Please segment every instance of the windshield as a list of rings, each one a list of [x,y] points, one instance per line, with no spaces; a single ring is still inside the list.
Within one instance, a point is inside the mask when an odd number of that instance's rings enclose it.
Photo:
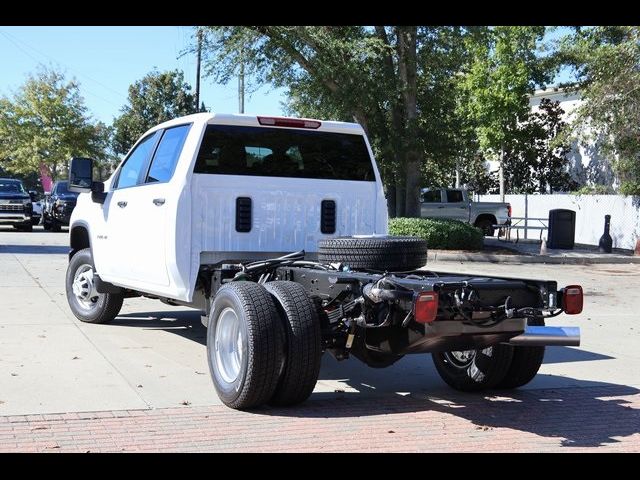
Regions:
[[[12,180],[0,180],[0,193],[26,193],[22,184],[20,181]]]
[[[221,125],[209,125],[204,136],[194,171],[196,173],[308,178],[365,181],[375,181],[371,159],[363,136],[359,135],[276,128],[254,127]]]

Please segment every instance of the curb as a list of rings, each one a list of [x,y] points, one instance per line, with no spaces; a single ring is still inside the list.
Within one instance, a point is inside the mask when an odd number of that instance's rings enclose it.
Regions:
[[[542,264],[568,264],[579,265],[602,264],[640,264],[640,256],[577,257],[557,256],[521,255],[510,255],[483,253],[457,253],[442,251],[437,251],[429,250],[427,256],[428,262],[476,262],[499,263],[506,263],[519,264],[523,263]]]

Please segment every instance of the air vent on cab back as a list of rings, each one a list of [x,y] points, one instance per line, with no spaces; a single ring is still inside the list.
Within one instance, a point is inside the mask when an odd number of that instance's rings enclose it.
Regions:
[[[247,197],[238,197],[236,200],[236,232],[249,232],[252,227],[252,202],[251,198]]]
[[[321,203],[321,233],[326,234],[331,234],[335,233],[336,229],[336,205],[335,201],[331,200],[323,200]]]

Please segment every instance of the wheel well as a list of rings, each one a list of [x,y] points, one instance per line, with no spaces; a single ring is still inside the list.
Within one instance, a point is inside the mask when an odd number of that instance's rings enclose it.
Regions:
[[[484,220],[488,220],[490,221],[492,225],[497,224],[497,220],[496,217],[490,214],[480,214],[476,219],[473,226],[477,226],[480,222]]]
[[[69,259],[71,259],[76,252],[85,248],[90,248],[90,243],[88,231],[85,227],[81,226],[76,226],[71,229],[70,234],[70,244],[71,250],[69,253]]]

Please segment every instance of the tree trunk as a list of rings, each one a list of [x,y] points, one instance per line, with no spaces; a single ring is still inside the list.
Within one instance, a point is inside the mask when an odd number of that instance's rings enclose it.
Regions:
[[[396,195],[395,207],[396,207],[395,214],[396,212],[396,217],[405,217],[405,191],[404,182],[399,177],[396,181],[395,191]]]
[[[405,201],[406,207],[405,215],[408,217],[420,217],[419,200],[421,181],[421,175],[420,170],[421,162],[419,158],[408,156],[406,164],[406,184]],[[416,152],[409,152],[412,154]]]
[[[396,217],[396,186],[391,184],[385,185],[385,195],[387,200],[388,214],[390,218]]]
[[[421,154],[417,140],[417,119],[418,115],[417,108],[417,27],[412,26],[396,27],[397,37],[398,69],[400,90],[402,95],[404,110],[404,125],[402,146],[406,149],[404,153],[405,178],[406,188],[405,197],[406,217],[419,217],[419,194],[421,179]]]

